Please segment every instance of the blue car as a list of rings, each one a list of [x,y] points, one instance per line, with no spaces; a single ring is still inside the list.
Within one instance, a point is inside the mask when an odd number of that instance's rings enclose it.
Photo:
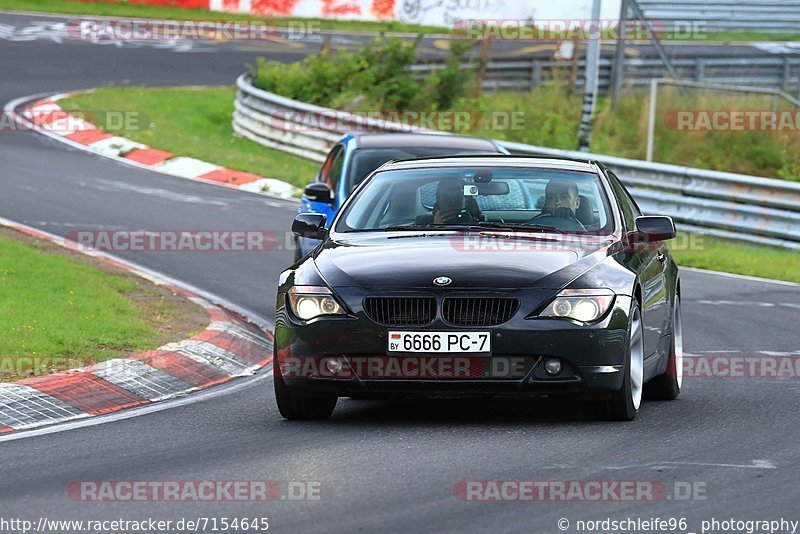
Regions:
[[[302,198],[299,213],[316,213],[326,215],[328,228],[351,191],[376,169],[388,161],[425,157],[465,154],[508,154],[507,150],[490,140],[456,135],[397,133],[358,133],[345,135],[330,151],[315,181],[308,185]],[[306,238],[296,238],[295,260],[299,261],[319,245],[320,241]]]

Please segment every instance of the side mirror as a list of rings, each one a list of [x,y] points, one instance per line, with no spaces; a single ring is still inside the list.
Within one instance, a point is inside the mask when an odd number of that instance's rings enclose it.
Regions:
[[[326,215],[313,213],[301,213],[295,217],[292,226],[292,231],[296,236],[319,240],[323,240],[328,235],[325,226],[327,218]]]
[[[304,192],[305,197],[310,201],[315,202],[322,202],[330,204],[334,204],[334,195],[332,190],[326,183],[320,182],[313,182],[307,186]]]
[[[641,216],[636,218],[636,226],[637,242],[646,243],[650,243],[664,241],[674,239],[677,235],[676,229],[672,218],[667,216]]]

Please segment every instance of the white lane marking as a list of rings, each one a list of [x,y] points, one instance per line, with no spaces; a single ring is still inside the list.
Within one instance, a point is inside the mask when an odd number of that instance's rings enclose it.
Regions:
[[[114,155],[101,155],[85,145],[49,131],[37,127],[15,110],[26,103],[47,98],[54,98],[61,95],[54,95],[50,92],[20,97],[9,102],[4,107],[4,113],[8,116],[13,117],[17,123],[36,132],[81,151],[161,175],[200,183],[229,190],[241,191],[245,195],[257,195],[260,199],[260,203],[270,207],[295,209],[299,203],[299,199],[287,199],[280,196],[272,195],[267,192],[257,192],[230,186],[223,183],[211,180],[204,180],[175,175],[160,171],[152,166],[142,164],[133,160]]]
[[[779,357],[786,356],[800,356],[800,350],[779,351],[775,350],[753,350],[748,352],[751,354],[763,354],[763,355]],[[698,350],[696,351],[691,351],[686,353],[687,356],[692,356],[704,354],[740,354],[745,351],[739,350]]]
[[[661,469],[674,469],[684,467],[713,467],[743,469],[768,469],[770,470],[778,468],[769,460],[763,459],[753,459],[750,464],[721,463],[707,462],[684,462],[676,461],[654,462],[639,464],[634,464],[619,466],[611,466],[571,465],[561,464],[541,466],[535,467],[535,469],[585,469],[623,470],[647,468],[656,470]]]
[[[26,221],[24,224],[40,226],[47,227],[45,226],[53,227],[86,229],[103,230],[115,231],[118,230],[129,230],[129,227],[117,225],[110,225],[91,223],[72,223],[68,222],[46,221],[38,220],[40,221]]]
[[[680,271],[696,272],[696,273],[714,276],[718,276],[756,282],[782,285],[791,287],[800,288],[800,284],[793,282],[769,279],[745,275],[726,273],[718,271],[681,266],[679,267]]]
[[[763,308],[781,308],[800,309],[800,303],[778,302],[769,302],[744,300],[703,299],[699,300],[686,300],[687,303],[717,306],[743,306]]]
[[[228,208],[231,204],[225,201],[208,199],[201,196],[184,194],[157,187],[145,187],[117,181],[102,179],[98,179],[93,183],[82,182],[86,186],[105,191],[124,191],[143,195],[156,197],[171,201],[194,204],[200,204]]]
[[[208,173],[222,169],[222,167],[203,161],[193,158],[183,156],[179,156],[151,166],[155,169],[166,173],[189,178],[195,178]]]
[[[20,431],[6,436],[0,435],[0,443],[46,435],[82,428],[94,426],[128,419],[188,405],[239,392],[252,387],[261,386],[260,382],[272,377],[272,368],[251,378],[230,382],[231,386],[221,386],[188,396],[153,404],[137,407],[106,415],[100,415],[89,418],[29,431]]]

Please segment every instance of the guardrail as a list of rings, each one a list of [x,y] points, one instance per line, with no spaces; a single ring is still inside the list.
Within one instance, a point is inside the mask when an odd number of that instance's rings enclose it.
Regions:
[[[767,55],[760,57],[716,57],[672,58],[671,63],[678,77],[683,80],[723,84],[734,84],[778,88],[789,91],[800,90],[800,58],[796,55]],[[566,72],[570,68],[568,63],[562,61],[538,59],[528,60],[504,60],[494,59],[487,63],[483,86],[485,90],[527,91],[539,86],[554,83],[553,71],[560,70]],[[625,83],[635,87],[648,86],[652,78],[663,78],[669,74],[663,62],[657,58],[625,58]],[[601,58],[599,65],[599,90],[604,94],[611,85],[613,62],[611,58]],[[422,77],[444,68],[444,64],[428,63],[410,66],[410,70]],[[582,86],[585,80],[585,60],[580,60],[577,65],[578,73],[575,81],[577,86]],[[468,62],[461,65],[465,69],[477,69],[477,64]]]
[[[800,24],[800,0],[707,0],[703,2],[692,0],[638,0],[638,4],[648,18],[666,24],[674,21],[685,25],[690,22],[700,22],[708,31],[745,30],[762,32],[767,31],[794,33]]]
[[[608,166],[627,185],[645,213],[671,215],[684,229],[699,230],[714,235],[796,249],[800,249],[800,183],[587,153],[549,148],[497,140],[514,154],[577,159],[598,161]],[[289,99],[252,87],[246,74],[238,77],[233,126],[235,132],[263,145],[288,152],[320,162],[345,131],[410,131],[407,125],[371,119]]]
[[[237,92],[234,104],[233,128],[236,133],[263,145],[321,162],[329,150],[345,131],[364,131],[407,132],[411,129],[406,125],[366,117],[300,102],[258,89],[250,83],[248,75],[244,74],[236,80]]]

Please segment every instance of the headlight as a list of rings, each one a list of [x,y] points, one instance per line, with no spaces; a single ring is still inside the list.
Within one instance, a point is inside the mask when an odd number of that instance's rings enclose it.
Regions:
[[[590,323],[600,318],[608,311],[614,300],[614,293],[606,289],[564,289],[539,315],[540,317],[567,318],[586,323]]]
[[[306,321],[323,316],[346,315],[345,311],[335,298],[331,290],[326,287],[308,286],[298,286],[290,288],[288,293],[290,308],[294,315],[302,320]]]

